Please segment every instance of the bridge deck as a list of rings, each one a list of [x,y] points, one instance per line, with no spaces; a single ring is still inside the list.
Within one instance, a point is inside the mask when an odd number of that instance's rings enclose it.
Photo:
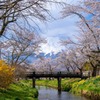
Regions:
[[[83,76],[81,77],[81,75],[79,74],[74,74],[66,73],[68,74],[64,73],[63,74],[61,73],[55,73],[49,74],[51,73],[47,74],[39,73],[41,74],[37,73],[35,74],[31,73],[26,75],[28,76],[26,77],[30,78],[34,78],[32,77],[39,78],[45,78],[50,77],[59,78],[59,77],[63,78],[67,78],[67,77],[71,78],[87,78],[87,76]]]

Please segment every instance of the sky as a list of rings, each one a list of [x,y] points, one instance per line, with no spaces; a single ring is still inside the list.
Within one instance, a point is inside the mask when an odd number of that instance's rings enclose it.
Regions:
[[[74,39],[74,35],[78,34],[77,33],[78,27],[77,29],[76,22],[78,21],[78,17],[76,16],[72,16],[62,19],[61,20],[62,14],[61,16],[62,7],[58,5],[57,6],[53,5],[49,5],[48,3],[47,7],[50,11],[52,16],[56,19],[58,20],[50,20],[46,23],[45,24],[39,21],[37,21],[37,25],[39,25],[41,31],[39,31],[39,35],[47,40],[47,43],[43,44],[41,44],[41,52],[45,53],[46,54],[54,52],[53,53],[55,54],[65,49],[65,47],[63,46],[61,46],[61,40],[65,40],[70,37]],[[64,1],[69,4],[77,4],[79,0],[56,0],[59,1]],[[34,24],[32,23],[34,22],[30,21],[31,24]]]
[[[65,49],[65,48],[63,45],[62,47],[60,41],[63,40],[64,40],[70,37],[73,38],[74,38],[74,35],[76,35],[78,31],[77,31],[78,29],[76,25],[76,23],[78,20],[77,16],[71,16],[63,19],[59,19],[61,18],[61,11],[60,13],[61,9],[59,5],[58,7],[54,5],[52,5],[52,7],[48,5],[48,8],[51,10],[49,11],[53,13],[52,14],[54,17],[55,18],[59,20],[51,21],[50,21],[45,24],[44,24],[40,22],[39,23],[40,28],[41,30],[40,35],[46,39],[47,41],[47,43],[46,44],[42,44],[41,47],[42,52],[47,53],[45,54],[50,53],[52,52],[56,54],[56,53],[61,51]],[[63,0],[67,2],[65,3],[73,4],[77,4],[77,1],[79,0]],[[58,0],[60,1],[62,0]]]

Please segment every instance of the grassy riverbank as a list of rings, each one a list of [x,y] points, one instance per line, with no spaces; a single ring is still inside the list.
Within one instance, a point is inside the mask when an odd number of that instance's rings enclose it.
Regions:
[[[100,100],[100,76],[98,76],[96,77],[84,80],[78,79],[62,79],[62,90],[69,92],[71,92],[78,95],[82,95],[91,99],[92,100]],[[57,80],[37,80],[37,85],[43,85],[55,88],[57,88]]]
[[[7,89],[0,89],[0,100],[37,100],[38,93],[37,90],[32,88],[31,81],[24,80],[19,82],[9,85],[11,86]]]

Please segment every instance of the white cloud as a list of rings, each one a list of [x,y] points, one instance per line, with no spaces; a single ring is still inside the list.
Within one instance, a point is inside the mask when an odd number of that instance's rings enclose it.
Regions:
[[[57,38],[48,37],[47,40],[48,42],[46,44],[42,44],[41,47],[42,52],[45,52],[47,55],[47,53],[51,53],[52,52],[56,54],[58,52],[59,52],[65,48],[59,44],[59,39]]]

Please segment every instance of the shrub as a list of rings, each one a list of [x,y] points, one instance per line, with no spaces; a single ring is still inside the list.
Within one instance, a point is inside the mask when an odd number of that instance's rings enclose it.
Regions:
[[[72,89],[72,85],[76,82],[77,82],[81,79],[69,79],[62,84],[62,88],[63,90],[68,92]]]
[[[6,61],[0,60],[0,87],[3,88],[7,88],[12,82],[14,78],[14,68],[9,66],[9,65],[4,62]]]
[[[83,89],[83,85],[85,81],[86,80],[80,80],[78,83],[78,81],[73,83],[72,86],[71,92],[77,94],[81,94],[81,93]]]

